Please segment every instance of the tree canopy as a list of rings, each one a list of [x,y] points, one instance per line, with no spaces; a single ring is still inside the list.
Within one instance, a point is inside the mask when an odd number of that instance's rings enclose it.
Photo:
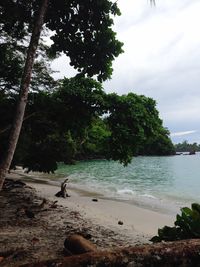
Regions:
[[[27,49],[26,45],[20,42],[16,42],[16,41],[12,39],[6,34],[3,39],[0,37],[0,56],[1,60],[0,65],[0,91],[3,91],[9,94],[15,94],[19,93],[20,83],[24,65],[25,56]],[[32,80],[30,86],[30,91],[47,90],[52,90],[56,87],[56,82],[51,75],[53,72],[50,67],[50,59],[47,54],[48,46],[41,42],[38,48],[36,59],[34,64],[32,76]]]
[[[120,96],[113,94],[108,95],[109,111],[109,115],[107,119],[111,132],[109,143],[109,149],[113,159],[118,160],[125,165],[129,163],[134,155],[168,155],[174,153],[173,145],[169,137],[169,132],[162,126],[162,121],[159,117],[159,114],[156,108],[156,102],[152,99],[141,95],[141,96],[131,93]]]
[[[0,2],[0,53],[2,57],[0,64],[0,81],[1,85],[0,100],[1,127],[0,132],[0,151],[6,150],[10,128],[15,110],[16,103],[23,104],[23,112],[19,108],[16,114],[21,113],[18,122],[24,120],[22,132],[12,165],[21,164],[29,170],[33,170],[49,172],[55,170],[59,161],[70,163],[79,158],[96,157],[118,160],[126,166],[134,155],[159,153],[164,155],[173,153],[173,147],[167,130],[163,128],[155,103],[153,99],[131,93],[127,95],[107,94],[104,91],[100,82],[111,77],[113,59],[123,52],[121,43],[116,38],[116,34],[112,29],[114,15],[121,15],[116,3],[108,0],[93,1],[89,0],[84,1],[76,0],[67,1],[61,0],[27,0]],[[54,81],[50,74],[49,60],[64,52],[70,59],[70,63],[79,73],[76,77],[69,79],[64,79],[58,82]],[[28,87],[23,85],[24,81],[21,77],[23,72],[26,51],[30,52],[32,46],[32,63],[34,52],[36,58],[32,74],[31,92],[27,100]],[[35,52],[39,37],[42,23],[44,25],[43,34],[51,32],[52,45],[48,46],[41,40]],[[48,4],[41,17],[46,13],[44,20],[37,24],[37,16],[40,12],[42,2]],[[25,117],[23,118],[26,102],[27,106]],[[0,161],[3,161],[3,154],[0,152]],[[18,95],[20,84],[22,80],[20,94]],[[20,125],[15,122],[19,132]],[[31,67],[28,67],[29,73],[29,80]],[[93,75],[97,80],[91,79]],[[35,26],[37,29],[35,36]]]
[[[53,32],[52,38],[53,43],[48,51],[49,55],[54,56],[59,53],[64,52],[71,60],[70,65],[83,75],[87,75],[91,76],[97,75],[97,78],[101,81],[110,78],[112,73],[112,63],[113,59],[123,52],[122,47],[123,44],[116,39],[116,33],[112,30],[113,22],[113,16],[120,15],[120,11],[117,6],[117,4],[107,0],[93,1],[87,0],[83,1],[77,0],[68,1],[60,0],[49,0],[47,12],[45,19],[45,30]],[[27,40],[30,36],[38,9],[40,4],[40,0],[20,0],[18,1],[11,0],[0,3],[0,30],[1,34],[7,35],[13,40],[18,41]]]
[[[126,166],[130,162],[133,156],[140,155],[166,155],[173,154],[174,150],[167,130],[163,127],[157,110],[155,101],[149,98],[131,93],[127,95],[107,94],[103,91],[102,85],[98,82],[90,78],[83,78],[78,76],[70,79],[62,79],[56,89],[52,92],[42,91],[30,94],[26,114],[18,147],[13,161],[13,165],[20,164],[29,170],[51,172],[57,168],[57,162],[63,162],[70,164],[79,159],[104,158],[118,160]],[[0,112],[1,116],[1,124],[4,129],[11,120],[15,97],[9,98],[7,95],[1,98]],[[6,143],[7,132],[2,133],[0,146]]]
[[[91,77],[95,75],[99,81],[109,79],[112,73],[112,60],[122,52],[122,43],[116,39],[116,33],[113,32],[112,27],[113,24],[112,15],[121,15],[116,3],[107,0],[93,1],[87,0],[83,2],[78,0],[64,1],[66,0],[20,0],[18,1],[12,0],[0,3],[0,30],[1,36],[8,36],[15,43],[27,43],[28,45],[23,71],[21,76],[19,96],[16,107],[16,110],[7,144],[7,149],[4,149],[4,155],[0,163],[0,190],[2,188],[6,174],[11,164],[14,155],[21,131],[26,107],[33,68],[35,60],[38,50],[37,50],[43,28],[52,31],[53,35],[52,38],[53,42],[47,54],[52,57],[61,52],[63,52],[70,57],[70,64],[79,72],[82,77],[86,76]]]

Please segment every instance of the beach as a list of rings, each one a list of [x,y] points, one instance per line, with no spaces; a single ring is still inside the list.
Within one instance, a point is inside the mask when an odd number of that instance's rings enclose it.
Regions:
[[[0,251],[4,255],[9,255],[3,266],[16,266],[16,262],[21,263],[37,262],[39,260],[44,260],[62,257],[65,253],[64,248],[64,240],[71,234],[79,234],[87,238],[101,250],[113,248],[134,246],[149,243],[149,239],[157,233],[157,229],[166,225],[172,225],[174,220],[174,216],[134,205],[127,202],[101,198],[101,195],[95,194],[89,191],[77,190],[68,190],[69,197],[65,198],[58,198],[54,196],[60,189],[58,186],[36,182],[27,182],[26,174],[19,174],[19,172],[13,172],[7,177],[16,179],[25,180],[26,184],[25,188],[17,188],[10,191],[1,193],[1,216]],[[27,214],[23,213],[25,208],[34,212],[34,218],[27,218]],[[21,254],[13,260],[12,253],[17,253],[18,249]],[[44,205],[41,204],[45,201]]]
[[[134,238],[138,236],[145,237],[145,242],[154,235],[156,235],[158,228],[167,225],[172,225],[173,223],[174,216],[151,210],[143,207],[139,207],[135,205],[122,201],[102,198],[96,194],[91,192],[87,192],[82,190],[78,191],[68,190],[69,197],[65,199],[61,198],[57,198],[54,196],[58,191],[58,187],[53,185],[33,183],[27,183],[32,187],[36,189],[37,193],[40,197],[44,197],[53,201],[58,200],[58,204],[71,209],[77,211],[85,218],[91,220],[95,223],[106,227],[112,229],[116,229],[117,232],[126,233],[130,236]],[[119,220],[123,222],[123,225],[118,225]],[[98,201],[92,201],[95,197]]]

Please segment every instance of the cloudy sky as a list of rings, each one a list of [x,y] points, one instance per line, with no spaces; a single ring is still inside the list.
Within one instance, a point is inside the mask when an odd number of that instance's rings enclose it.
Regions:
[[[164,126],[170,130],[173,142],[177,142],[187,140],[191,142],[200,142],[200,35],[199,31],[200,21],[200,0],[156,0],[156,7],[150,5],[148,0],[118,0],[118,5],[121,9],[122,15],[115,19],[115,25],[113,29],[117,32],[119,41],[124,42],[124,53],[117,58],[113,64],[114,70],[112,79],[104,84],[105,92],[116,92],[119,94],[125,94],[132,92],[145,95],[154,98],[157,102],[157,107],[163,120]],[[60,78],[64,76],[69,77],[75,75],[74,71],[65,67],[68,61],[64,56],[53,63],[53,68],[61,71],[56,76]]]

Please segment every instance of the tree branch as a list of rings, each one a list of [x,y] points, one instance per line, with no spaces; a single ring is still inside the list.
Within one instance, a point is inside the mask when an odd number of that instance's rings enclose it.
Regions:
[[[7,131],[12,127],[12,124],[10,124],[3,129],[1,130],[0,128],[0,134],[2,134]],[[35,112],[31,114],[26,116],[27,117],[24,117],[23,121],[24,121],[35,115],[37,112]]]

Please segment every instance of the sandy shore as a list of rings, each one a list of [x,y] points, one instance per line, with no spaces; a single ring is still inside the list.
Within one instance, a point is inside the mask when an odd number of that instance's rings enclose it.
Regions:
[[[45,184],[31,183],[27,183],[31,186],[36,189],[38,194],[42,197],[47,198],[53,201],[58,200],[58,204],[70,208],[79,212],[83,217],[91,220],[95,223],[112,229],[116,228],[116,230],[121,232],[128,233],[129,236],[141,235],[141,237],[146,237],[145,240],[157,234],[158,228],[167,225],[173,225],[174,216],[157,212],[136,206],[122,201],[103,199],[97,196],[98,202],[92,201],[92,195],[88,196],[86,192],[80,192],[68,190],[70,197],[65,199],[61,198],[58,198],[54,196],[60,189],[56,186]],[[123,225],[118,225],[119,220],[123,222]]]
[[[115,200],[102,198],[102,196],[89,191],[85,191],[76,189],[67,189],[70,197],[66,199],[60,198],[55,197],[55,194],[59,191],[59,187],[54,185],[41,183],[37,180],[33,182],[29,182],[29,178],[25,177],[27,175],[20,172],[13,172],[10,177],[19,177],[32,187],[36,189],[40,197],[44,197],[53,201],[57,200],[60,205],[70,208],[79,212],[84,218],[89,219],[98,224],[103,225],[109,228],[117,228],[117,231],[121,231],[128,232],[128,235],[133,236],[138,235],[145,236],[145,240],[147,240],[157,233],[158,228],[162,227],[165,225],[173,225],[175,214],[170,215],[164,212],[164,210],[156,211],[150,209],[145,207],[141,207],[125,201]],[[93,202],[91,198],[97,198],[99,202]],[[118,224],[119,220],[123,222],[123,226]],[[34,173],[32,177],[34,181]]]
[[[123,201],[119,201],[101,198],[101,196],[93,193],[75,189],[68,190],[69,197],[65,199],[54,197],[59,190],[59,186],[36,182],[33,182],[34,179],[27,178],[25,174],[13,172],[7,177],[23,180],[27,183],[25,187],[0,191],[0,261],[3,255],[2,266],[20,266],[20,264],[33,262],[37,264],[38,261],[63,257],[65,253],[63,244],[66,237],[74,233],[80,234],[88,239],[93,243],[101,250],[112,248],[131,246],[148,243],[150,238],[157,233],[157,229],[166,225],[172,225],[175,217],[170,215],[140,207]],[[34,212],[34,217],[27,216],[29,211]],[[95,202],[91,201],[94,197],[99,200]],[[46,199],[45,205],[42,205],[44,199]],[[119,225],[119,221],[124,223]]]

